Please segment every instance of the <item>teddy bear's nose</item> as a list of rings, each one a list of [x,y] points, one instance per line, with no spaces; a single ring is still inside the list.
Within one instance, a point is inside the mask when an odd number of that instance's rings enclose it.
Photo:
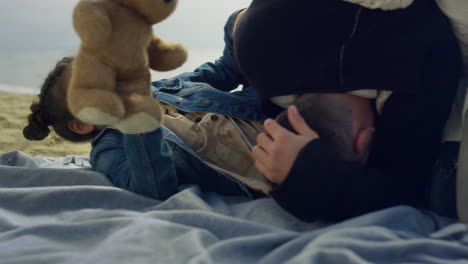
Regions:
[[[174,0],[164,0],[165,3],[169,3],[173,1]]]

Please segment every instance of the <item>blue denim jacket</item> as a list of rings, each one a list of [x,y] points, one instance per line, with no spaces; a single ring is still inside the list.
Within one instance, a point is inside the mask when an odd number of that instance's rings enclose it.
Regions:
[[[182,184],[195,183],[207,191],[211,190],[226,194],[245,194],[252,197],[255,193],[243,184],[205,165],[195,153],[178,137],[168,129],[163,126],[161,128],[148,133],[136,135],[125,135],[114,129],[106,128],[93,140],[90,161],[94,169],[107,175],[113,184],[119,187],[149,197],[159,199],[166,199],[177,191],[177,187]],[[158,100],[173,106],[185,112],[212,112],[247,120],[262,121],[266,118],[260,113],[257,98],[254,90],[248,86],[239,91],[229,92],[244,83],[233,56],[232,47],[232,32],[233,20],[239,11],[231,15],[225,27],[225,39],[226,45],[222,56],[213,63],[206,63],[197,68],[194,72],[185,73],[173,78],[153,82],[152,89],[154,97]]]

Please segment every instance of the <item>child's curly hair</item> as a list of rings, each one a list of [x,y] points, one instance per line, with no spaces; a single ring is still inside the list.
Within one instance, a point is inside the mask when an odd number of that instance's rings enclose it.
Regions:
[[[74,57],[64,57],[58,62],[53,70],[49,74],[42,85],[38,102],[33,102],[30,108],[32,113],[28,117],[29,124],[23,129],[23,134],[26,139],[31,140],[42,140],[48,136],[50,132],[49,126],[52,126],[57,134],[66,140],[74,142],[81,142],[88,141],[95,137],[100,131],[95,131],[84,135],[73,132],[68,125],[74,118],[68,109],[66,101],[66,98],[59,98],[53,91],[56,89],[60,88],[60,80],[66,70],[71,66]]]

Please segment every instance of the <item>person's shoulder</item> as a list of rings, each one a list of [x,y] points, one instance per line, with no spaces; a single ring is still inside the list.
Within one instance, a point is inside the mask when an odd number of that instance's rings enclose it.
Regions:
[[[242,9],[235,12],[231,15],[232,21],[233,19],[232,25],[233,23],[232,28],[233,28],[232,33],[233,34],[235,33],[236,27],[240,20],[244,14],[246,12],[247,8],[243,9]]]
[[[239,9],[241,10],[237,10],[230,15],[227,20],[224,27],[225,35],[225,37],[229,37],[228,36],[232,38],[232,33],[233,35],[236,23],[236,22],[242,15],[246,9]]]

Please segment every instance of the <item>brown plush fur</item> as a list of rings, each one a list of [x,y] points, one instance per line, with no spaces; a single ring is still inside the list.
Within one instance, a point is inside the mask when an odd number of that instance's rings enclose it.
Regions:
[[[75,117],[87,123],[99,125],[112,125],[125,133],[135,134],[151,131],[159,127],[162,117],[161,109],[158,102],[152,97],[150,89],[150,76],[149,67],[155,70],[164,71],[171,70],[178,67],[184,63],[187,57],[186,49],[181,44],[170,44],[154,35],[152,31],[152,25],[162,21],[174,11],[178,0],[80,0],[74,10],[73,19],[74,27],[81,40],[81,45],[72,65],[72,76],[67,98],[69,108]]]

